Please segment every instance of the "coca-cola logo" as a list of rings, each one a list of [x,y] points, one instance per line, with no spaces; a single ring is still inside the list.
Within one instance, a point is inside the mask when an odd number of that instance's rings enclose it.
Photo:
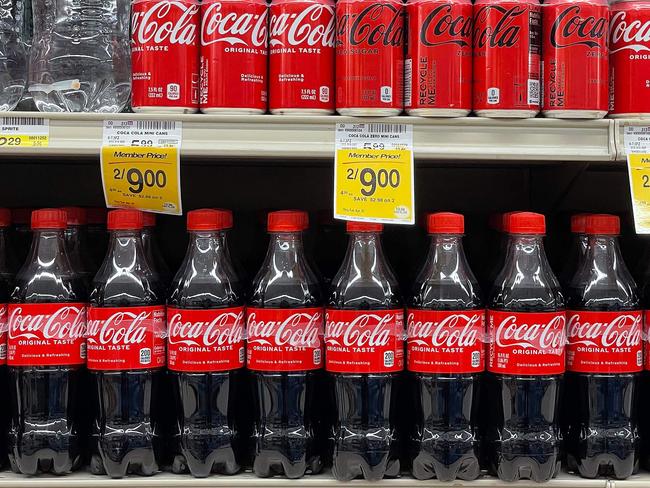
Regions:
[[[638,314],[624,314],[618,315],[611,320],[603,322],[595,321],[594,322],[582,321],[580,314],[574,314],[570,316],[568,327],[568,339],[570,344],[598,347],[635,347],[642,343],[642,333],[641,316]]]
[[[165,43],[183,45],[194,45],[197,38],[197,22],[199,11],[198,3],[189,4],[178,1],[159,1],[143,12],[136,8],[133,9],[131,25],[133,43],[140,45],[145,45],[150,43],[159,44]],[[145,5],[151,5],[147,1]]]
[[[581,17],[581,5],[573,5],[564,9],[557,17],[550,31],[550,41],[552,45],[557,48],[563,48],[578,45],[583,45],[593,48],[597,47],[601,44],[595,39],[604,39],[607,29],[607,19],[604,17],[597,18],[593,16]],[[574,35],[578,40],[573,39]]]
[[[394,314],[389,314],[381,315],[370,313],[358,314],[352,321],[328,321],[326,327],[326,342],[331,345],[337,346],[358,347],[379,347],[386,346],[394,335],[393,324],[396,318]]]
[[[347,34],[350,46],[356,46],[364,43],[370,46],[381,44],[388,46],[398,46],[402,45],[404,33],[404,12],[402,6],[386,3],[373,3],[364,9],[358,14],[344,14],[337,17],[337,32],[338,44]],[[383,17],[390,18],[388,22],[382,21]]]
[[[249,344],[258,344],[264,346],[284,346],[314,348],[320,345],[319,337],[322,329],[322,312],[310,313],[297,312],[291,314],[282,320],[275,321],[271,320],[257,320],[257,316],[256,312],[251,312],[248,317],[248,323],[247,327]]]
[[[515,6],[508,8],[498,5],[489,5],[481,8],[475,15],[475,22],[474,43],[476,47],[482,48],[486,46],[493,48],[498,48],[513,47],[520,41],[520,26],[515,24],[519,17],[528,13],[528,8],[524,6]],[[487,24],[487,19],[491,12],[497,12],[498,16],[498,20],[493,28]],[[481,29],[477,28],[482,25]]]
[[[297,14],[283,13],[271,16],[270,23],[270,46],[286,46],[281,39],[285,38],[289,46],[297,46],[306,45],[310,47],[318,46],[325,47],[333,47],[335,43],[335,29],[334,10],[332,6],[321,4],[312,4]]]
[[[119,345],[132,345],[144,343],[151,332],[154,332],[156,318],[154,318],[152,311],[141,311],[136,313],[125,310],[115,313],[106,319],[89,320],[87,337],[89,342],[102,344]]]
[[[472,33],[472,17],[459,15],[455,17],[452,14],[453,4],[443,4],[434,8],[427,16],[423,22],[420,31],[420,42],[425,46],[431,47],[449,44],[455,44],[462,47],[469,47]]]
[[[35,314],[23,313],[23,308],[19,306],[13,308],[9,317],[9,337],[13,339],[42,339],[65,340],[77,340],[83,338],[86,331],[85,308],[78,306],[65,306],[58,309],[51,313],[43,314]]]
[[[481,330],[480,325],[482,316],[478,314],[457,313],[446,316],[438,322],[426,321],[416,321],[413,313],[410,313],[407,320],[407,334],[409,343],[414,343],[418,345],[432,347],[473,347],[480,339]]]
[[[189,346],[214,346],[235,345],[242,342],[244,333],[243,320],[244,312],[228,312],[220,313],[211,320],[204,322],[183,320],[182,313],[175,313],[169,320],[169,335],[168,340],[170,344],[183,344]]]
[[[516,347],[529,348],[541,350],[563,348],[566,343],[566,317],[563,315],[555,315],[548,322],[534,323],[521,323],[522,316],[512,315],[508,315],[496,326],[495,341],[498,346],[503,348]]]
[[[610,46],[612,47],[611,54],[625,50],[632,50],[636,52],[645,51],[650,51],[649,42],[650,44],[650,19],[642,24],[640,20],[634,20],[628,23],[626,19],[627,15],[627,11],[618,11],[612,17],[610,23]],[[619,43],[624,44],[619,46]]]
[[[267,39],[267,11],[265,7],[262,14],[230,12],[224,14],[222,1],[209,4],[203,12],[201,30],[201,42],[202,46],[223,42],[232,45],[243,45],[261,48],[266,47]]]

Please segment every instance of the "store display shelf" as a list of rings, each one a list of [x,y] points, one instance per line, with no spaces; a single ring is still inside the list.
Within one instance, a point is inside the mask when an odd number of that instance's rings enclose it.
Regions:
[[[14,112],[12,116],[37,116],[49,119],[50,127],[49,147],[43,148],[0,146],[0,156],[85,157],[97,157],[102,141],[103,119],[133,119],[174,120],[183,122],[182,157],[199,158],[330,159],[334,151],[334,129],[336,123],[381,122],[413,124],[414,153],[416,160],[430,160],[595,161],[611,161],[616,159],[616,148],[614,144],[614,120],[568,121],[538,118],[523,120],[495,120],[472,117],[455,119],[429,119],[403,116],[399,117],[367,119],[332,116],[245,116],[122,114],[40,114]]]

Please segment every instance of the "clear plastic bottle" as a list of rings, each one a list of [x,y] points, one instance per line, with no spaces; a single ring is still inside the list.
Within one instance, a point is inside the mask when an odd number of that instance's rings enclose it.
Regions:
[[[65,233],[65,239],[69,258],[74,270],[84,281],[89,286],[95,274],[96,267],[90,260],[87,238],[86,227],[87,222],[85,209],[78,207],[64,207],[63,209],[67,215],[67,227]]]
[[[24,20],[25,12],[25,0],[6,0],[0,3],[0,111],[12,111],[20,101],[24,93],[27,80],[27,51],[25,43],[25,24]]]
[[[9,391],[7,368],[6,364],[7,360],[8,305],[12,288],[15,270],[8,254],[10,250],[7,245],[7,231],[11,224],[11,212],[7,209],[0,209],[0,390],[5,392]],[[0,405],[0,467],[7,463],[7,437],[9,422],[9,413],[8,402],[2,402]]]
[[[29,60],[29,78],[28,91],[34,99],[37,109],[42,112],[88,112],[111,113],[121,112],[128,102],[130,95],[130,50],[129,45],[130,5],[129,0],[107,0],[100,2],[93,0],[33,0],[33,37]]]
[[[160,279],[165,286],[169,285],[172,277],[172,273],[162,255],[158,242],[156,231],[156,214],[148,212],[143,212],[144,222],[142,232],[142,242],[147,259],[154,273],[158,274]]]

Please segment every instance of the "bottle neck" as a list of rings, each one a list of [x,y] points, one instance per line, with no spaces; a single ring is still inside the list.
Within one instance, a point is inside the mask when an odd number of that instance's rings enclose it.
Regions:
[[[226,233],[223,231],[202,231],[200,232],[191,232],[187,255],[187,260],[192,266],[192,273],[197,275],[210,276],[218,280],[220,276],[227,276],[231,279],[234,275],[233,267],[231,263],[226,241]]]
[[[385,259],[380,234],[372,233],[356,233],[351,235],[349,242],[345,261],[348,266],[353,268],[362,278],[367,278],[383,274]]]
[[[528,275],[539,274],[542,269],[548,269],[549,266],[544,247],[543,240],[543,235],[511,234],[508,239],[508,244],[506,258],[506,268],[509,264],[516,263],[518,272]]]
[[[617,236],[607,235],[589,235],[587,238],[587,246],[581,266],[578,270],[571,286],[574,286],[579,282],[583,284],[587,282],[590,287],[594,287],[601,286],[613,289],[620,289],[626,284],[633,284],[633,280],[626,266],[621,254]]]
[[[35,263],[43,267],[50,267],[55,264],[69,268],[69,261],[66,252],[64,234],[64,230],[34,230],[32,242],[28,262]]]
[[[132,272],[137,268],[141,269],[145,268],[149,272],[149,266],[145,256],[142,240],[141,231],[137,230],[120,230],[110,232],[108,251],[104,264],[123,271]]]
[[[270,234],[270,240],[266,258],[266,264],[278,272],[290,272],[298,266],[307,264],[303,244],[302,233],[297,232],[291,233],[274,233]]]
[[[467,263],[465,257],[461,235],[441,234],[436,234],[431,237],[427,260],[427,266],[430,276],[432,275],[440,279],[444,279],[455,275],[467,269]]]

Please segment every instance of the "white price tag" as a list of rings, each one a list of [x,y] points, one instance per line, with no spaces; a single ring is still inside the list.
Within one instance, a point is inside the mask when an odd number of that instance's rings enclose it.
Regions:
[[[104,120],[103,137],[103,146],[110,146],[153,147],[176,147],[180,148],[182,139],[182,122],[178,121],[142,120]]]
[[[646,127],[640,126],[626,126],[623,133],[624,139],[624,146],[626,150],[629,180],[636,234],[650,234],[650,126]]]

